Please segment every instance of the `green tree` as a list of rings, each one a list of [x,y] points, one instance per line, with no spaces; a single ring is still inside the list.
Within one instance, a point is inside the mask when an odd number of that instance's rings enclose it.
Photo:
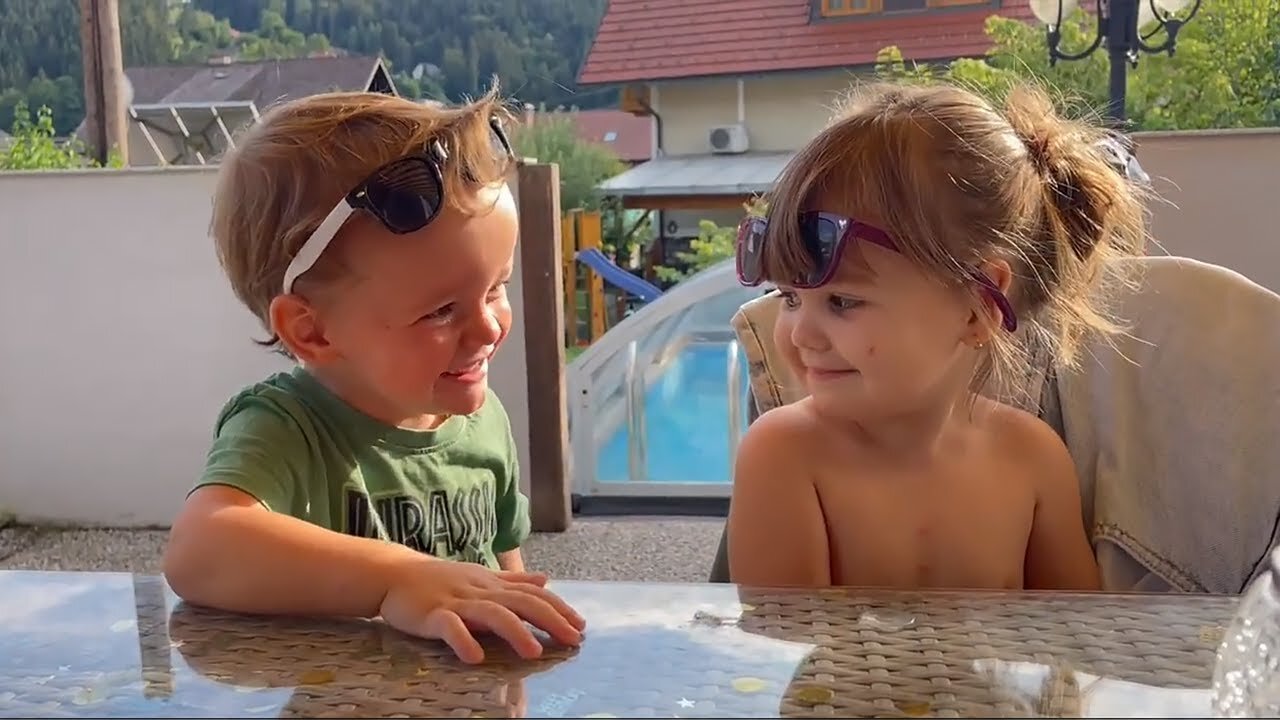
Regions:
[[[700,220],[699,225],[699,233],[697,237],[690,240],[690,251],[676,251],[675,256],[681,267],[656,266],[654,270],[661,280],[672,283],[677,282],[734,256],[737,231],[737,227],[725,227],[708,220]],[[743,204],[744,214],[762,216],[767,215],[768,203],[764,197],[756,197]]]
[[[699,236],[690,240],[690,251],[677,251],[675,255],[681,267],[657,266],[653,269],[660,279],[666,282],[675,283],[719,262],[733,257],[736,235],[735,228],[720,226],[710,220],[700,220],[699,225]]]
[[[1129,69],[1127,115],[1133,130],[1177,130],[1280,125],[1280,0],[1204,0],[1198,14],[1179,31],[1175,55],[1142,55],[1136,68]],[[942,67],[907,63],[895,46],[882,50],[876,69],[880,76],[914,82],[931,82],[941,78],[988,93],[996,99],[1013,84],[1030,78],[1045,84],[1065,105],[1074,106],[1079,114],[1101,113],[1108,102],[1109,60],[1104,48],[1079,61],[1062,61],[1050,66],[1043,27],[995,15],[986,21],[986,32],[993,42],[993,48],[984,59],[960,59]],[[1096,18],[1079,9],[1063,24],[1061,47],[1071,50],[1086,48],[1095,34]],[[1164,31],[1147,26],[1148,44],[1157,45],[1164,41]]]
[[[327,51],[332,45],[353,53],[381,54],[403,74],[423,67],[415,92],[424,97],[455,100],[480,94],[489,78],[498,75],[506,92],[528,102],[596,107],[613,105],[618,90],[606,87],[583,93],[576,88],[576,75],[605,6],[605,0],[526,0],[516,3],[499,0],[363,0],[125,0],[120,3],[122,46],[126,66],[205,62],[211,56],[226,55],[243,59],[291,58]],[[52,110],[58,136],[70,134],[83,119],[82,77],[78,0],[0,0],[0,127],[10,126],[18,99],[33,108],[48,105]],[[58,96],[49,96],[46,83],[57,84]]]
[[[55,119],[54,131],[57,136],[70,135],[83,116],[83,94],[77,80],[67,74],[53,79],[41,72],[23,86],[0,91],[0,127],[10,127],[17,119],[16,109],[21,105],[28,107],[48,107]]]
[[[176,14],[174,21],[174,33],[171,38],[171,58],[176,61],[189,62],[205,62],[214,52],[222,52],[233,46],[235,34],[230,23],[189,5],[184,5]]]
[[[1131,105],[1141,112],[1136,116],[1144,129],[1157,130],[1272,126],[1280,124],[1280,0],[1205,0],[1201,11],[1179,34],[1175,56],[1144,63],[1130,87]]]
[[[52,111],[46,105],[39,108],[33,121],[25,101],[19,101],[15,109],[11,135],[6,146],[0,146],[0,170],[25,170],[70,169],[91,166],[93,162],[80,152],[81,148],[74,142],[59,144],[55,139],[55,129]]]
[[[562,210],[581,209],[598,210],[602,208],[602,197],[597,188],[601,182],[624,171],[626,166],[610,148],[601,144],[583,141],[577,135],[575,121],[565,113],[540,113],[535,122],[518,127],[513,133],[512,141],[517,154],[524,157],[536,158],[539,162],[558,164],[560,172]]]
[[[266,10],[280,15],[288,27],[305,34],[320,33],[336,46],[355,53],[380,54],[405,73],[424,62],[442,70],[434,87],[422,86],[424,96],[457,99],[480,94],[489,77],[500,76],[505,89],[524,101],[554,106],[571,103],[583,108],[613,105],[617,95],[616,88],[604,88],[578,93],[575,76],[589,48],[607,0],[465,0],[205,0],[189,0],[188,6],[225,19],[239,31],[260,32],[261,19]]]
[[[305,34],[289,26],[281,13],[273,9],[263,9],[257,31],[237,38],[238,54],[242,60],[284,59],[305,56],[314,51],[328,49],[328,40],[322,36],[313,35],[310,42]]]

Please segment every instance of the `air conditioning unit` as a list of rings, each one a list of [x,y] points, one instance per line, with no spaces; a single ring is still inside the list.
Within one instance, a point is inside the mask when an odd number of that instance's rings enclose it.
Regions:
[[[738,124],[711,127],[708,136],[708,141],[713,153],[735,154],[747,152],[749,146],[747,130],[745,125]]]

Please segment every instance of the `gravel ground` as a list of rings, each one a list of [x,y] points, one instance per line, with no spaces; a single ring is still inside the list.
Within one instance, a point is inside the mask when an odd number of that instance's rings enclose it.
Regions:
[[[525,545],[526,564],[555,578],[589,580],[621,580],[663,582],[705,582],[724,521],[717,518],[645,517],[576,518],[566,533],[536,534]],[[0,569],[87,570],[157,573],[166,534],[164,530],[49,528],[18,525],[0,529]]]

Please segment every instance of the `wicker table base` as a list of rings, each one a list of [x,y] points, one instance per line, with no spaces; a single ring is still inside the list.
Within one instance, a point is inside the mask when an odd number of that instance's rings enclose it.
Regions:
[[[589,618],[588,638],[578,650],[549,647],[543,660],[522,663],[494,642],[487,663],[469,668],[453,660],[438,643],[408,638],[375,622],[288,620],[234,616],[183,606],[158,578],[111,574],[6,572],[0,575],[0,716],[9,717],[770,717],[1079,716],[1120,714],[1197,716],[1207,708],[1204,692],[1174,690],[1208,688],[1216,646],[1235,606],[1235,598],[1171,595],[1048,595],[977,593],[786,592],[708,585],[557,583],[553,587]]]

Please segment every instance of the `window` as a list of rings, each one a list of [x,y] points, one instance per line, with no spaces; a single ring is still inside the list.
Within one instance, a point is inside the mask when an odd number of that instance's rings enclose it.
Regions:
[[[820,0],[820,13],[822,17],[842,17],[884,13],[883,14],[920,12],[935,8],[962,7],[966,6],[999,5],[991,0]]]
[[[837,17],[878,12],[882,10],[882,0],[822,0],[821,13],[823,17]]]

